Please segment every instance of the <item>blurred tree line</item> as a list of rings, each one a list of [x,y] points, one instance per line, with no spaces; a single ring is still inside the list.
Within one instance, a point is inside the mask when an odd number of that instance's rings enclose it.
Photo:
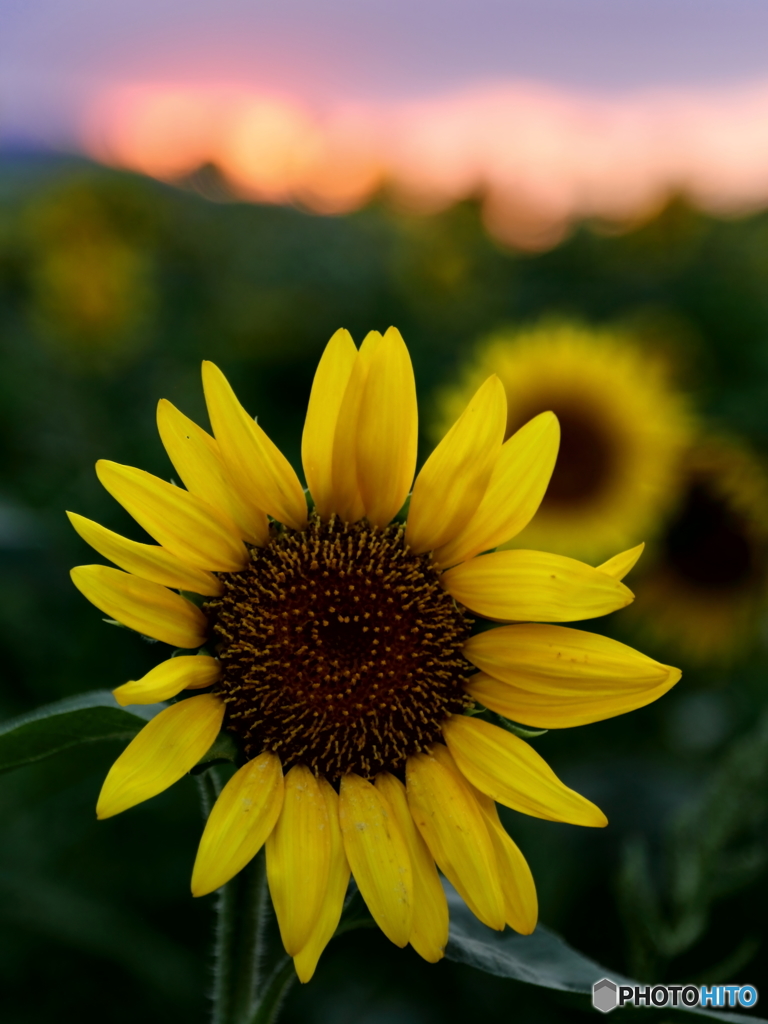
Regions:
[[[0,427],[4,441],[0,453],[0,632],[4,669],[0,711],[4,718],[75,692],[118,685],[154,665],[158,654],[129,633],[107,626],[69,583],[69,567],[96,559],[65,522],[65,507],[141,540],[137,527],[97,484],[92,464],[101,456],[170,476],[154,423],[156,401],[163,396],[205,424],[199,369],[203,357],[219,363],[251,413],[297,465],[303,415],[316,362],[331,333],[345,325],[359,343],[369,329],[398,325],[412,352],[425,425],[438,387],[450,381],[479,335],[553,314],[628,328],[644,347],[671,360],[678,381],[716,427],[746,437],[759,454],[768,452],[768,214],[730,221],[708,218],[676,199],[652,220],[620,233],[601,225],[584,225],[554,251],[526,255],[504,249],[487,236],[473,202],[426,218],[394,212],[383,200],[348,217],[322,218],[292,209],[241,204],[170,187],[70,160],[7,158],[0,165]],[[607,967],[653,978],[768,984],[764,963],[768,893],[766,870],[768,753],[766,656],[763,643],[727,668],[684,669],[683,683],[659,704],[625,717],[537,740],[559,774],[606,810],[612,826],[599,833],[508,815],[507,824],[531,863],[540,891],[543,921]],[[6,1024],[75,1020],[91,1012],[108,1021],[204,1020],[209,901],[192,901],[186,885],[201,825],[194,787],[182,785],[122,817],[97,826],[92,809],[103,775],[117,751],[107,744],[4,778],[0,787],[0,980]],[[373,934],[338,940],[310,986],[292,995],[285,1020],[414,1024],[463,1018],[576,1020],[586,1003],[505,982],[445,963],[432,968]]]

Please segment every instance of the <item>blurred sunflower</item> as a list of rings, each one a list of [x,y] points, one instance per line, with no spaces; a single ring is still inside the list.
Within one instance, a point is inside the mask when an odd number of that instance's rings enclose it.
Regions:
[[[479,383],[493,369],[503,382],[508,402],[506,438],[535,415],[551,409],[558,417],[561,429],[561,455],[540,508],[532,523],[515,539],[514,546],[546,549],[596,562],[615,550],[651,537],[674,502],[680,454],[689,439],[689,419],[684,399],[669,386],[663,365],[634,346],[628,338],[614,331],[552,320],[524,330],[498,332],[480,344],[460,386],[447,389],[438,399],[437,434],[441,433]]]
[[[112,360],[138,352],[146,346],[149,336],[148,326],[156,304],[153,261],[145,237],[143,210],[137,209],[129,190],[112,189],[102,196],[86,183],[76,183],[35,204],[24,224],[30,255],[29,280],[29,315],[49,345],[97,366],[109,365]]]
[[[635,549],[597,569],[562,556],[520,550],[480,555],[523,528],[536,511],[555,464],[560,430],[552,412],[537,416],[504,443],[507,415],[504,390],[496,376],[485,381],[417,475],[404,525],[396,519],[410,491],[416,464],[417,406],[410,356],[397,330],[370,333],[358,351],[346,330],[334,335],[323,355],[312,388],[301,450],[314,511],[292,467],[238,401],[220,370],[205,362],[202,377],[214,438],[165,401],[159,402],[158,431],[185,490],[133,468],[101,460],[96,467],[102,484],[160,544],[131,542],[80,516],[70,516],[81,537],[127,572],[100,565],[74,568],[73,581],[90,601],[124,625],[186,651],[114,691],[120,703],[152,703],[204,688],[161,711],[129,745],[107,774],[96,811],[106,819],[166,789],[199,762],[223,727],[238,739],[242,764],[222,791],[208,818],[193,871],[192,892],[203,896],[227,882],[266,844],[267,878],[284,945],[305,982],[338,924],[351,871],[374,919],[394,944],[411,945],[429,962],[441,958],[448,937],[448,912],[437,866],[488,927],[531,933],[538,917],[535,887],[525,858],[500,824],[495,801],[532,816],[590,826],[607,824],[600,809],[564,785],[527,742],[489,719],[492,710],[527,722],[565,727],[605,718],[649,703],[673,686],[680,674],[612,640],[549,623],[594,618],[629,604],[632,594],[620,581],[638,557]],[[528,621],[471,635],[469,612],[497,621]],[[187,653],[210,641],[217,655]],[[190,592],[210,598],[200,607],[182,595]]]
[[[709,438],[699,443],[685,457],[682,475],[684,486],[679,509],[659,539],[646,572],[639,581],[633,616],[656,642],[664,643],[692,662],[705,663],[715,660],[731,660],[753,642],[768,604],[768,476],[763,465],[740,444],[721,438]]]

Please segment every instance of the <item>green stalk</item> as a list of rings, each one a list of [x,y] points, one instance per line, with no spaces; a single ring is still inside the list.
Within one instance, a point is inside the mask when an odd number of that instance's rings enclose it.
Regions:
[[[276,1020],[288,990],[296,979],[295,969],[291,958],[285,956],[281,964],[273,972],[264,986],[259,1001],[255,1006],[252,1016],[248,1019],[247,1024],[272,1024]]]
[[[250,864],[216,893],[214,948],[214,981],[212,995],[212,1024],[271,1024],[275,1021],[288,988],[296,977],[292,961],[283,951],[266,883],[265,855],[263,848]],[[221,789],[221,781],[215,768],[198,776],[203,813],[207,817]]]

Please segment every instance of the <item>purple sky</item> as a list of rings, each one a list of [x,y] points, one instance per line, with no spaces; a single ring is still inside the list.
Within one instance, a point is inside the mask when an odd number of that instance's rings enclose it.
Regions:
[[[394,99],[436,94],[475,83],[522,79],[609,92],[665,85],[696,86],[768,80],[768,0],[386,0],[0,0],[0,130],[6,135],[66,136],[68,124],[80,105],[105,86],[122,81],[161,80],[240,82],[279,90],[319,102],[345,98]]]

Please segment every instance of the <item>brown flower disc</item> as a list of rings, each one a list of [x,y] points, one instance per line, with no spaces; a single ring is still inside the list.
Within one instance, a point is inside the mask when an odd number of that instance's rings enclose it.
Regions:
[[[472,622],[440,584],[439,575],[429,556],[412,554],[405,545],[403,528],[394,524],[381,531],[361,521],[352,525],[313,518],[305,531],[279,533],[267,548],[253,548],[251,564],[241,572],[220,574],[226,592],[207,604],[223,668],[217,688],[227,704],[225,725],[240,738],[249,759],[268,749],[279,755],[286,769],[299,762],[332,780],[352,771],[370,779],[381,770],[401,772],[409,755],[423,750],[440,737],[443,721],[470,703],[464,692],[467,675],[474,671],[460,653]]]

